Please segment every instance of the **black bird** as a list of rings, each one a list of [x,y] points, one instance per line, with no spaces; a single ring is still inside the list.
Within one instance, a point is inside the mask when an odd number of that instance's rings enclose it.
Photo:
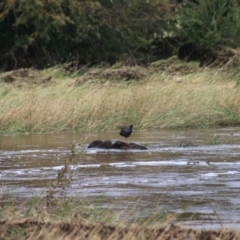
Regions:
[[[132,131],[133,125],[131,125],[127,128],[125,128],[121,130],[119,134],[127,139],[132,133]]]

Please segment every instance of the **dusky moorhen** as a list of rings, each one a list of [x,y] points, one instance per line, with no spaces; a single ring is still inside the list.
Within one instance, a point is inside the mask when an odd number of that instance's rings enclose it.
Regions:
[[[132,131],[133,125],[131,125],[127,128],[125,128],[121,130],[119,134],[127,139],[132,133]]]

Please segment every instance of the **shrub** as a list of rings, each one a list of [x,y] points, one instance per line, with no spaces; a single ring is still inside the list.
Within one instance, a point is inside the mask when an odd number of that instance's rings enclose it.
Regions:
[[[53,0],[49,1],[39,0],[4,0],[0,5],[0,30],[1,36],[0,43],[4,51],[0,57],[0,63],[5,64],[6,68],[10,68],[24,66],[31,66],[44,67],[58,63],[69,61],[74,61],[78,64],[105,62],[113,63],[120,59],[125,55],[135,58],[146,60],[150,60],[154,52],[154,42],[160,41],[166,37],[166,33],[169,32],[173,25],[171,7],[167,0],[158,0],[150,1],[134,0],[130,1],[124,0],[118,1],[98,0]]]
[[[183,4],[181,13],[179,16],[179,26],[180,26],[178,34],[180,36],[184,43],[193,44],[199,50],[210,50],[219,45],[231,46],[235,47],[240,46],[240,14],[239,16],[240,9],[240,5],[239,1],[235,0],[199,0],[197,3],[192,1],[188,1]]]

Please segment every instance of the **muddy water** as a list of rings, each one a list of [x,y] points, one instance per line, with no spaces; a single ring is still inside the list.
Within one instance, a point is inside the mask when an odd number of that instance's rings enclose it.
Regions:
[[[65,196],[101,198],[101,206],[120,210],[123,217],[128,214],[136,214],[140,218],[147,217],[152,214],[176,213],[182,213],[180,220],[189,224],[204,227],[240,227],[240,128],[227,128],[223,129],[193,130],[135,131],[128,141],[134,142],[148,146],[148,150],[140,151],[129,151],[85,149],[83,154],[71,167],[73,174],[70,184],[64,191]],[[28,198],[36,195],[44,196],[46,189],[57,175],[57,171],[63,166],[64,159],[68,158],[70,148],[72,144],[82,142],[85,147],[91,140],[102,139],[109,139],[114,140],[121,139],[117,132],[109,132],[84,136],[80,134],[60,134],[17,136],[8,136],[0,137],[1,150],[0,155],[0,194],[12,196],[16,198]],[[198,146],[180,147],[180,143],[187,140]]]

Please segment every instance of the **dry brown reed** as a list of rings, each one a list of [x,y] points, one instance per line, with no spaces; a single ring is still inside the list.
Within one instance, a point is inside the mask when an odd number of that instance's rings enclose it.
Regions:
[[[208,69],[185,75],[168,75],[164,72],[151,71],[145,70],[145,76],[149,76],[141,81],[122,81],[110,80],[103,82],[99,80],[96,76],[93,79],[79,85],[75,86],[76,79],[68,77],[58,76],[53,77],[54,83],[46,87],[40,85],[33,88],[18,88],[12,84],[4,82],[0,83],[0,121],[1,125],[0,130],[2,133],[29,132],[52,132],[69,130],[92,131],[100,131],[108,129],[114,129],[118,126],[132,124],[138,128],[188,128],[223,126],[230,126],[240,124],[240,88],[236,85],[236,81],[232,80],[225,72],[222,72],[218,69]]]
[[[72,221],[64,222],[57,221],[53,222],[32,220],[33,219],[24,219],[20,220],[16,219],[17,220],[0,222],[0,230],[1,234],[0,239],[22,239],[26,240],[55,239],[68,240],[72,239],[93,240],[101,240],[99,239],[108,240],[148,240],[174,240],[172,239],[183,240],[187,239],[190,240],[232,240],[230,239],[239,240],[240,238],[240,232],[236,230],[223,229],[217,230],[193,230],[195,229],[181,227],[173,224],[169,225],[152,227],[130,226],[99,223],[93,223],[86,221]]]

